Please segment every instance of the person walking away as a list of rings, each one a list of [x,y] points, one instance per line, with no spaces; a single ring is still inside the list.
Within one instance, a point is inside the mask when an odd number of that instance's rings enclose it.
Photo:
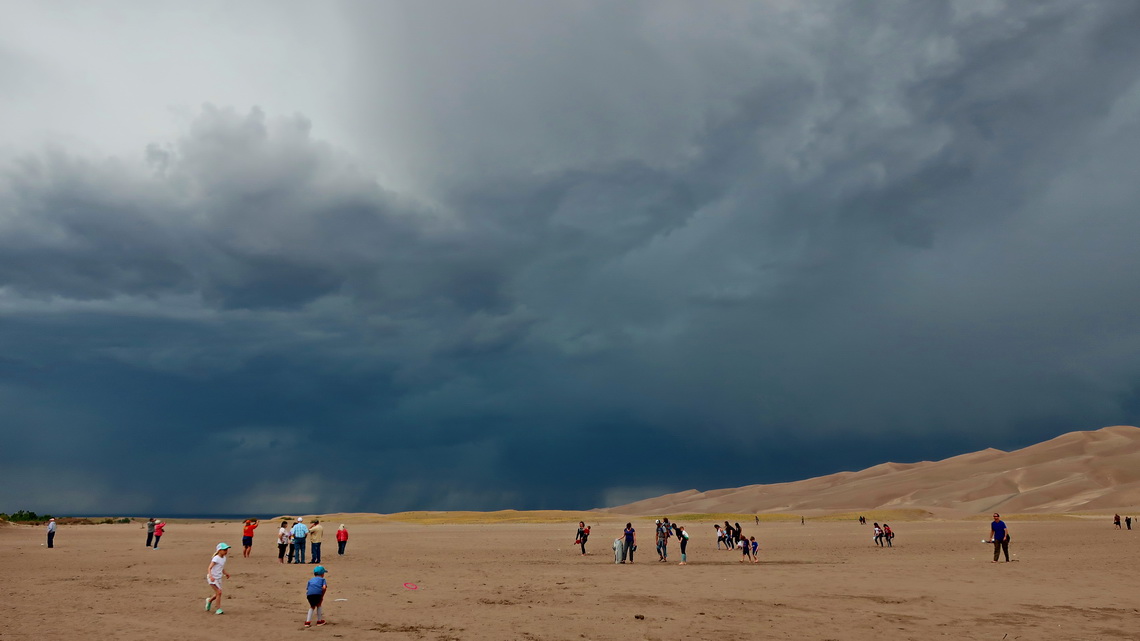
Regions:
[[[991,537],[991,541],[994,545],[993,563],[999,562],[999,553],[1004,551],[1005,561],[1009,562],[1009,553],[1008,548],[1010,540],[1010,531],[1006,524],[1000,520],[1000,514],[994,513],[990,531]]]
[[[1132,521],[1132,517],[1130,516],[1126,516],[1125,518],[1125,522],[1127,529],[1127,530],[1131,530]]]
[[[164,521],[160,520],[155,522],[154,541],[153,549],[159,549],[160,540],[164,533],[166,525]]]
[[[348,539],[348,532],[344,524],[340,524],[335,536],[338,546],[338,555],[344,555],[347,541]]]
[[[887,547],[893,547],[892,542],[893,536],[893,532],[888,524],[884,523],[882,527],[883,531],[883,540],[885,540]]]
[[[624,543],[621,563],[625,564],[627,556],[630,564],[634,564],[634,553],[636,549],[636,532],[631,523],[627,522],[625,529],[623,531]]]
[[[589,528],[580,520],[578,530],[577,530],[575,543],[580,545],[581,551],[581,555],[586,556],[585,545],[589,535]]]
[[[1119,514],[1115,514],[1114,517],[1113,522],[1116,529],[1121,529],[1121,518]]]
[[[212,607],[216,607],[215,615],[223,615],[222,602],[223,594],[222,585],[223,577],[227,579],[231,576],[224,570],[230,546],[223,542],[216,545],[216,553],[212,558],[207,570],[206,579],[214,594],[205,600],[205,611],[209,613]]]
[[[50,518],[47,524],[47,548],[54,548],[54,540],[56,533],[57,527],[55,518]]]
[[[155,528],[155,517],[150,517],[146,524],[147,535],[146,546],[148,548],[152,547]]]
[[[243,551],[243,557],[248,558],[250,555],[253,542],[254,531],[259,525],[259,521],[256,519],[246,519],[243,524],[243,533],[242,537]]]
[[[328,586],[325,576],[327,572],[323,565],[319,565],[313,569],[314,577],[309,579],[306,586],[306,596],[309,606],[307,617],[304,623],[305,628],[311,627],[311,623],[314,613],[316,616],[316,625],[320,626],[326,623],[323,617],[322,605],[324,597],[327,592]]]
[[[678,565],[687,565],[687,547],[690,537],[683,526],[680,526],[677,534],[680,544],[681,560]]]
[[[312,564],[321,564],[321,547],[323,539],[323,527],[318,519],[314,519],[311,523],[309,530],[308,539],[310,543],[311,551],[311,557],[309,562]]]
[[[287,521],[282,520],[277,536],[278,552],[279,563],[285,564],[286,551],[290,546],[291,534]],[[289,549],[290,561],[292,561],[292,550]]]
[[[883,531],[877,522],[873,524],[873,529],[874,535],[873,539],[875,544],[881,547],[884,546],[882,541],[883,535]]]
[[[294,546],[294,563],[305,563],[305,546],[308,533],[308,529],[305,525],[302,517],[297,517],[296,523],[292,526],[292,534]]]

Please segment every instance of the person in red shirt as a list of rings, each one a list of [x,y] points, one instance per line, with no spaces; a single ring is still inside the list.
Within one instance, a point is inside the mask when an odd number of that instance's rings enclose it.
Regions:
[[[338,544],[338,555],[344,555],[346,545],[348,538],[348,532],[344,524],[341,524],[336,532],[336,540]]]
[[[254,531],[259,525],[259,521],[256,519],[248,519],[244,521],[243,528],[242,545],[243,543],[243,557],[249,557],[251,552],[253,541]]]

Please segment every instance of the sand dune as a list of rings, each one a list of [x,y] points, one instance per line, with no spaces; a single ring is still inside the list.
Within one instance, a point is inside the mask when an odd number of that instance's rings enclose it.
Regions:
[[[730,512],[735,513],[786,512],[811,515],[837,511],[888,509],[920,509],[940,512],[980,513],[995,510],[1024,513],[1044,513],[1118,510],[1130,513],[1140,506],[1140,427],[1115,426],[1093,431],[1074,432],[1012,452],[990,449],[955,456],[939,461],[904,464],[887,462],[856,472],[842,472],[795,482],[705,491],[687,490],[608,509],[615,513],[629,514]]]

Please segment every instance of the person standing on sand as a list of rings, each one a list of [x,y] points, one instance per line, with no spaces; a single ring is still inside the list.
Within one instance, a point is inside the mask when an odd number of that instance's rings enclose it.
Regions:
[[[223,542],[217,545],[215,554],[212,558],[207,570],[206,578],[208,583],[215,593],[205,601],[205,611],[210,613],[211,607],[216,606],[215,614],[220,615],[224,613],[221,607],[223,594],[222,589],[222,583],[223,577],[227,579],[231,577],[224,569],[230,546]]]
[[[636,549],[636,532],[631,523],[627,522],[626,526],[623,532],[624,539],[621,563],[625,564],[627,556],[630,564],[634,564],[634,553]]]
[[[892,540],[894,535],[891,529],[888,524],[884,523],[882,526],[883,532],[883,540],[885,540],[887,547],[893,547]]]
[[[581,549],[581,555],[585,556],[587,554],[585,550],[585,545],[589,535],[590,529],[585,525],[583,521],[579,521],[579,527],[576,534],[576,540],[575,542],[579,544]]]
[[[279,563],[285,564],[286,549],[290,547],[291,534],[286,520],[282,520],[277,536],[278,552]],[[292,550],[289,550],[290,562],[292,561]]]
[[[312,564],[321,564],[321,546],[323,538],[323,526],[321,526],[319,520],[315,519],[311,523],[308,538],[311,549],[311,557],[309,562]]]
[[[55,518],[50,518],[47,524],[47,548],[54,548],[54,540],[56,533],[56,527],[57,529]]]
[[[883,531],[876,521],[873,525],[873,532],[874,534],[873,539],[874,543],[880,547],[884,547],[883,540]]]
[[[308,530],[303,521],[303,517],[297,517],[296,522],[292,528],[292,534],[294,546],[294,562],[304,564],[305,562],[305,545],[308,534]]]
[[[677,537],[678,537],[680,544],[681,560],[678,565],[687,565],[687,547],[690,537],[683,526],[678,527]]]
[[[1131,524],[1132,526],[1132,517],[1130,516],[1126,516],[1125,519],[1125,523],[1128,531],[1132,529]]]
[[[1113,522],[1116,529],[1121,529],[1121,518],[1119,514],[1115,514],[1114,517]]]
[[[254,531],[259,525],[259,521],[256,519],[246,519],[243,524],[243,534],[242,538],[243,550],[243,557],[248,558],[250,555],[253,542]]]
[[[344,524],[340,524],[335,536],[338,546],[338,555],[344,555],[347,541],[348,539],[348,532]]]
[[[166,523],[161,520],[157,520],[155,524],[154,538],[154,542],[153,549],[159,549],[159,543],[161,538],[164,534]]]
[[[1010,540],[1010,533],[1006,524],[1000,520],[1000,514],[994,513],[990,531],[991,537],[991,541],[994,545],[993,563],[999,562],[999,553],[1004,551],[1005,561],[1010,562],[1008,548]]]
[[[155,517],[150,517],[146,524],[147,536],[146,547],[149,548],[153,545],[153,539],[155,528]]]

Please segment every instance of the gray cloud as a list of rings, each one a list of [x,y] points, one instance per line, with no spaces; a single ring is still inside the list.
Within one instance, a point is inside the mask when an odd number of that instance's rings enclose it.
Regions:
[[[342,5],[359,34],[346,45],[360,71],[336,126],[361,134],[351,152],[312,133],[321,120],[206,105],[174,141],[156,141],[135,157],[105,157],[58,148],[18,153],[0,172],[0,382],[14,451],[29,461],[52,455],[96,479],[82,494],[68,492],[73,481],[8,490],[5,502],[27,496],[68,509],[220,510],[185,487],[205,459],[226,479],[301,469],[295,487],[261,483],[224,502],[225,510],[588,507],[631,493],[785,480],[896,459],[948,456],[971,448],[1018,446],[1065,431],[1138,420],[1137,288],[1136,143],[1140,138],[1140,12],[1126,5],[945,3],[877,7],[724,4],[711,11],[661,3],[529,5],[488,14],[470,5]],[[107,498],[158,468],[167,471],[150,495]],[[89,460],[112,450],[129,465],[111,468]]]

